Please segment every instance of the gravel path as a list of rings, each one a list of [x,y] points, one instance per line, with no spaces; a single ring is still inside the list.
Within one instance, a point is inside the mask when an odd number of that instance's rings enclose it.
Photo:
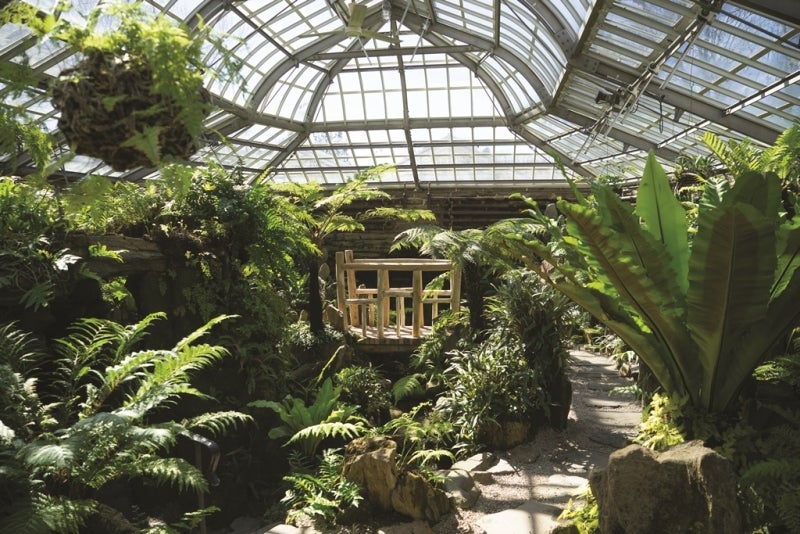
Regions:
[[[567,427],[564,431],[544,430],[538,433],[532,441],[505,452],[499,452],[498,456],[513,466],[517,472],[507,475],[496,475],[492,484],[477,484],[483,493],[473,509],[459,511],[435,525],[432,531],[437,534],[475,533],[474,525],[482,516],[516,507],[531,499],[542,501],[562,508],[566,506],[571,496],[584,487],[592,468],[605,466],[610,453],[626,445],[636,433],[641,416],[641,404],[629,394],[608,394],[615,387],[631,384],[626,379],[619,377],[613,364],[607,357],[583,351],[573,351],[569,362],[570,378],[573,384],[573,402]]]

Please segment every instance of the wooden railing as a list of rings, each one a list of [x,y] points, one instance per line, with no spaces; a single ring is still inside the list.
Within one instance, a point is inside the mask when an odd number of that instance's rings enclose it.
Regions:
[[[418,339],[430,332],[434,320],[443,308],[458,311],[460,300],[460,270],[447,260],[394,258],[390,259],[354,259],[352,251],[336,252],[336,272],[337,306],[343,318],[345,329],[353,331],[368,339],[387,340]],[[444,273],[449,272],[448,288],[436,290],[425,290],[423,273]],[[376,287],[366,287],[358,284],[356,274],[360,271],[371,271],[375,273]],[[410,280],[411,286],[392,285],[399,278],[406,282]],[[409,308],[411,312],[410,322],[406,319]]]

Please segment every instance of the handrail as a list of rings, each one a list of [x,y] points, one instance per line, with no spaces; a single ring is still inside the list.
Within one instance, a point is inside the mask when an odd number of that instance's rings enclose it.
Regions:
[[[384,339],[389,335],[395,338],[420,338],[431,329],[433,320],[439,313],[441,304],[456,312],[460,306],[460,270],[448,260],[403,258],[381,259],[355,259],[351,250],[336,252],[337,306],[343,318],[345,329],[359,333],[364,337]],[[423,272],[450,272],[448,289],[425,291],[423,285]],[[356,272],[373,271],[376,275],[376,287],[367,288],[357,285]],[[391,272],[411,274],[412,286],[391,287]],[[411,303],[411,325],[406,324],[405,316],[407,300]],[[395,312],[394,325],[391,320],[391,311]],[[425,323],[430,317],[430,324]]]

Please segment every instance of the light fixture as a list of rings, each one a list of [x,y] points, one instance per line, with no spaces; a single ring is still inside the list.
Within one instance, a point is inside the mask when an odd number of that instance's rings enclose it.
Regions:
[[[595,104],[601,104],[606,103],[612,106],[612,107],[619,104],[619,96],[617,92],[610,93],[600,90],[597,94],[595,98]]]
[[[387,21],[391,20],[392,8],[391,0],[383,0],[382,7],[382,14],[383,20]]]
[[[578,163],[582,166],[589,164],[593,164],[594,165],[624,157],[629,157],[644,152],[641,148],[628,151],[624,151],[593,159],[583,161]]]
[[[710,120],[706,119],[697,123],[693,126],[686,129],[662,141],[656,145],[656,148],[662,148],[671,143],[677,140],[685,137],[710,124]]]
[[[759,101],[784,88],[800,80],[800,70],[794,73],[761,90],[729,107],[723,111],[723,116],[727,116],[740,110],[747,106]]]

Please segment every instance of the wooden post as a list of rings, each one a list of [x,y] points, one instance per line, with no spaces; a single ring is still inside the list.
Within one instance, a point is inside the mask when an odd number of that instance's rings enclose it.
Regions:
[[[412,297],[412,337],[416,338],[420,337],[421,329],[424,323],[423,296],[423,287],[422,270],[413,270]]]
[[[336,272],[335,270],[336,284],[337,307],[342,315],[343,325],[344,330],[346,333],[351,323],[349,316],[348,309],[345,302],[346,298],[345,277],[345,270],[344,266],[345,258],[344,252],[337,251],[335,256],[336,264]]]
[[[346,273],[347,297],[350,298],[357,298],[357,290],[355,272],[347,268]],[[349,306],[346,312],[342,309],[343,313],[350,313],[350,324],[358,326],[361,319],[360,317],[358,304],[354,306]],[[351,264],[353,261],[353,254],[352,250],[344,250],[344,258],[345,264]],[[366,320],[366,315],[363,319]]]
[[[375,325],[378,339],[382,339],[384,336],[384,329],[385,311],[386,293],[388,278],[388,271],[385,269],[377,269],[377,289],[375,309]]]
[[[453,313],[458,312],[460,308],[460,300],[461,278],[461,270],[459,266],[454,264],[451,268],[450,276],[451,296],[451,301],[450,306]]]

